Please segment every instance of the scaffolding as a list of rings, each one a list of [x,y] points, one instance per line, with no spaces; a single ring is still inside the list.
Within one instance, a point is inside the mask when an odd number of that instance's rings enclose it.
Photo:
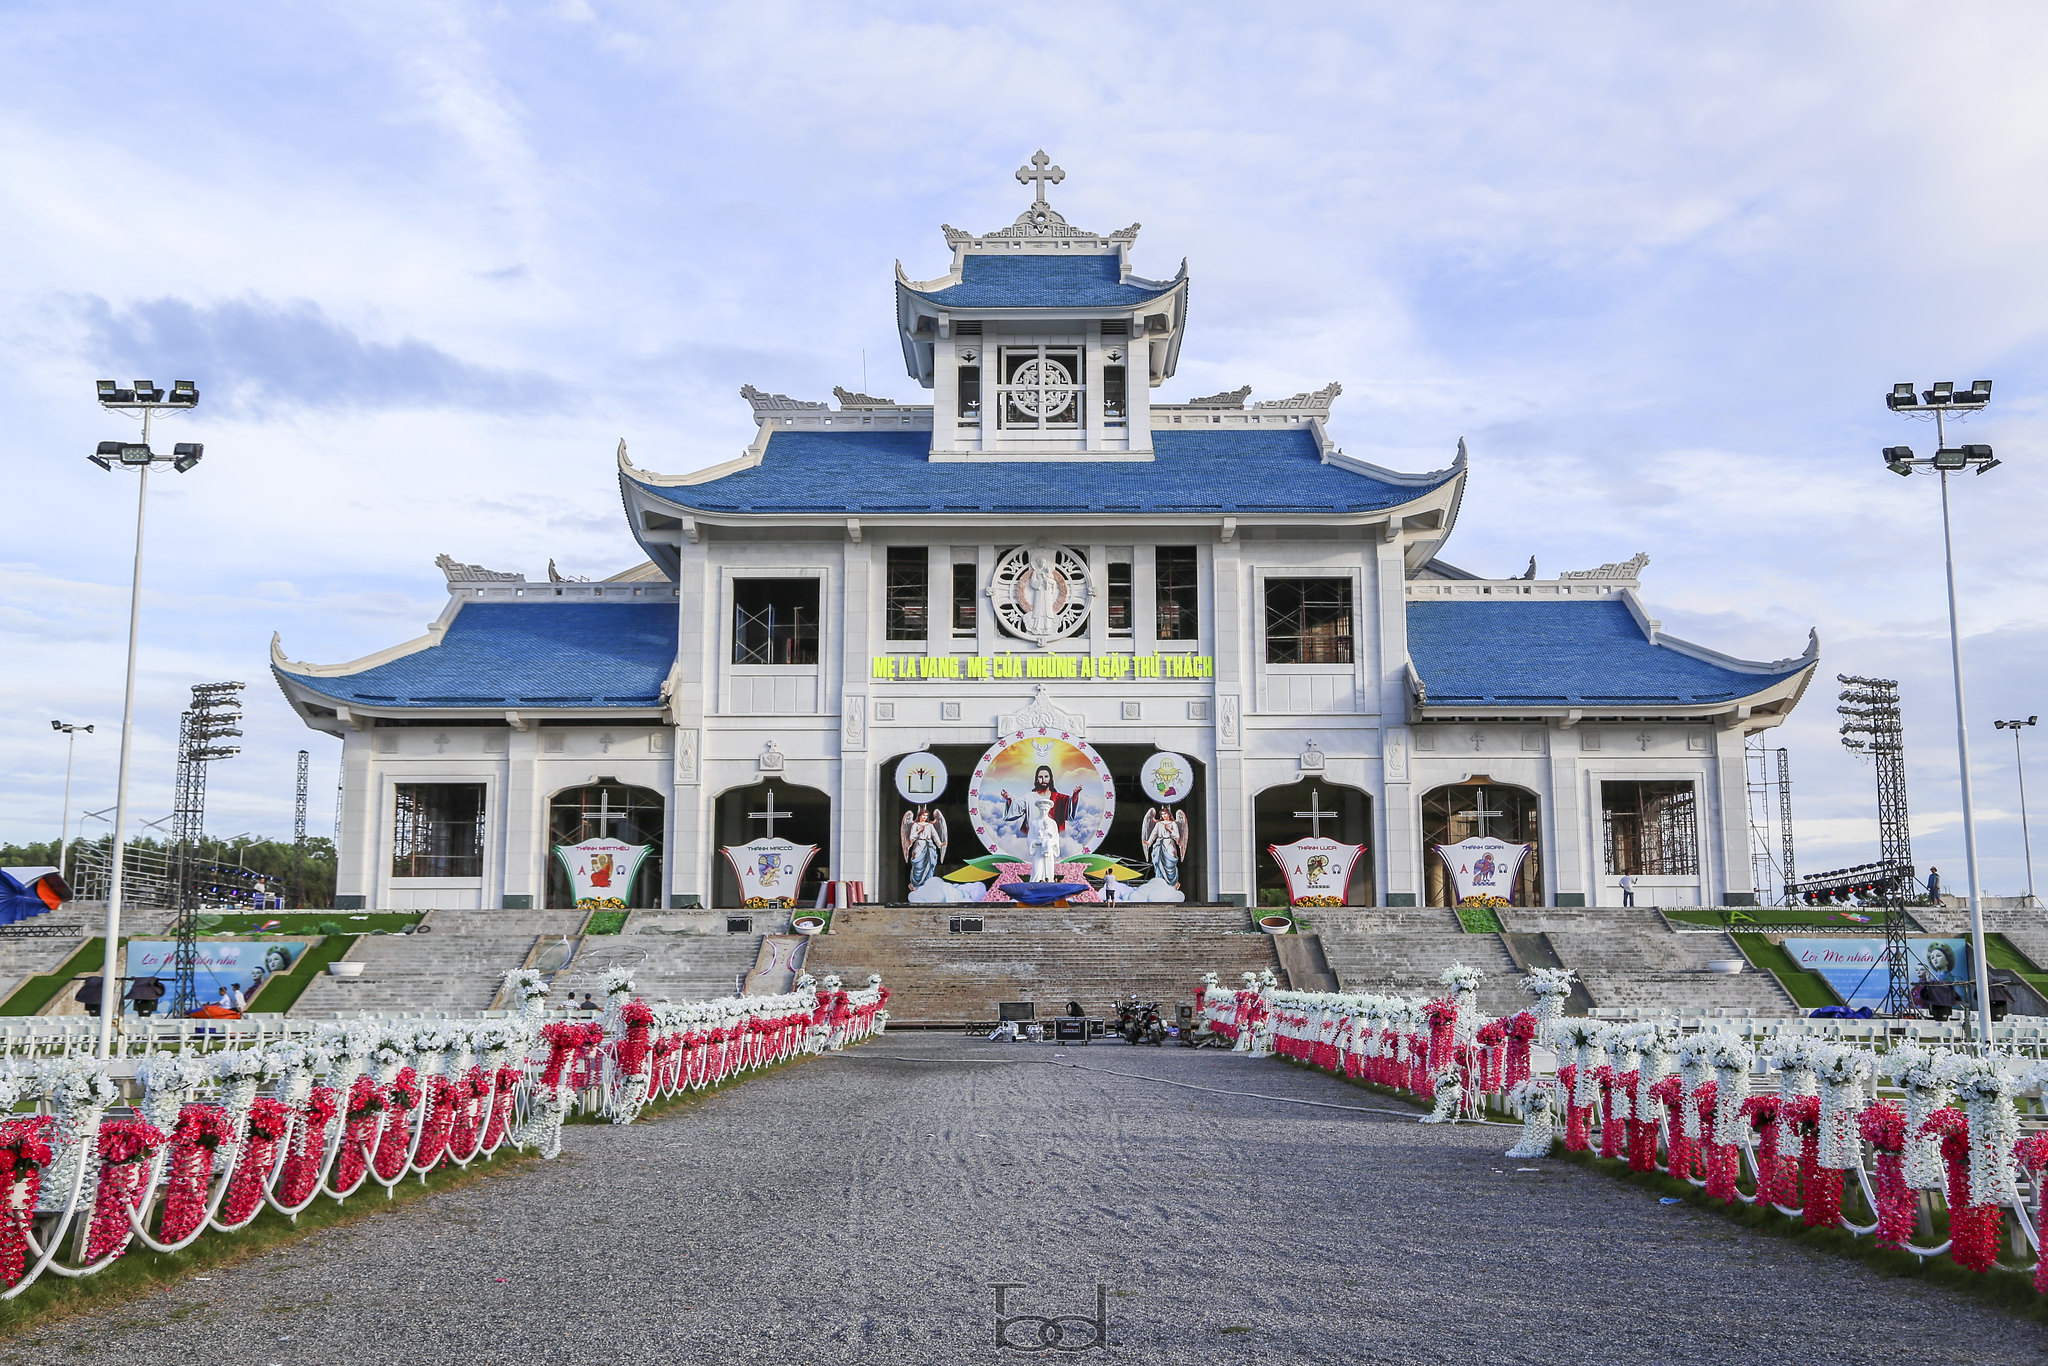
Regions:
[[[1788,751],[1781,746],[1774,751],[1766,747],[1760,734],[1745,739],[1752,884],[1759,905],[1789,904],[1797,877],[1792,824]]]
[[[176,918],[173,960],[174,984],[169,1013],[181,1019],[196,1008],[197,921],[201,900],[218,896],[218,865],[198,858],[204,835],[207,772],[209,763],[238,755],[240,747],[221,743],[240,736],[242,681],[193,685],[191,704],[181,716],[171,840],[176,870]]]
[[[1905,900],[1908,886],[1915,881],[1906,793],[1902,717],[1896,680],[1837,675],[1842,686],[1837,711],[1845,718],[1840,730],[1845,748],[1872,759],[1876,781],[1880,846],[1875,889],[1883,902],[1889,981],[1885,1013],[1897,1017],[1913,1014],[1906,933]]]

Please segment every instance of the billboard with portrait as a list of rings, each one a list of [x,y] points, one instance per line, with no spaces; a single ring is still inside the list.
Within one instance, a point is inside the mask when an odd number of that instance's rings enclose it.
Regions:
[[[304,942],[246,941],[203,941],[198,942],[194,978],[198,1003],[204,1005],[216,1003],[221,989],[239,986],[246,996],[253,996],[260,985],[271,976],[290,970],[307,946]],[[156,976],[164,983],[166,1002],[173,994],[175,977],[174,941],[130,940],[127,946],[126,976],[133,978]],[[124,1006],[125,1013],[135,1013],[135,1002],[127,1001]]]
[[[1885,958],[1885,939],[1848,936],[1786,937],[1783,947],[1796,966],[1818,973],[1848,1006],[1882,1009],[1889,991],[1889,973]],[[1967,938],[1913,936],[1907,939],[1909,982],[1929,981],[1961,986],[1972,978]]]

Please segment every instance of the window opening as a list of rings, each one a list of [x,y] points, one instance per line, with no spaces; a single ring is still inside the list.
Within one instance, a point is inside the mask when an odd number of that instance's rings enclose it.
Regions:
[[[396,784],[393,841],[393,875],[399,877],[469,878],[481,876],[484,836],[485,786],[481,784]]]
[[[1120,365],[1105,365],[1103,372],[1103,414],[1106,419],[1123,419],[1128,418],[1126,368]]]
[[[886,624],[887,639],[898,641],[924,640],[927,636],[929,588],[929,552],[923,547],[892,547],[887,551]]]
[[[958,424],[964,426],[979,426],[981,418],[981,371],[979,366],[962,366],[957,370],[958,386]]]
[[[1198,565],[1196,547],[1158,547],[1155,553],[1156,603],[1156,633],[1159,640],[1196,640],[1199,632],[1198,585],[1197,577]]]
[[[972,634],[977,629],[978,571],[974,564],[953,564],[952,569],[951,596],[952,608],[952,629],[958,633]]]
[[[1079,425],[1080,405],[1086,389],[1080,382],[1080,348],[1037,345],[1002,347],[999,374],[1000,425],[1007,429],[1038,430],[1072,429]]]
[[[1692,782],[1664,781],[1660,782],[1602,782],[1602,801],[1606,868],[1609,875],[1662,876],[1698,876],[1697,789]]]
[[[1266,662],[1284,664],[1348,664],[1353,662],[1353,636],[1352,581],[1348,578],[1304,578],[1296,579],[1269,579],[1266,583]]]
[[[1127,563],[1109,563],[1107,570],[1106,621],[1108,631],[1114,635],[1131,635],[1133,623],[1133,588],[1132,565]]]
[[[740,664],[815,665],[818,660],[819,581],[815,579],[740,579],[734,581],[733,663]]]

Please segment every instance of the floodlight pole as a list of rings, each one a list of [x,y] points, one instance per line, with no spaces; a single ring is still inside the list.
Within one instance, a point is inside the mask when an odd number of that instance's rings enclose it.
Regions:
[[[2023,846],[2027,876],[2027,896],[2030,904],[2036,901],[2034,874],[2031,858],[2031,842],[2024,784],[2024,768],[2020,732],[2022,728],[2037,725],[2037,717],[2030,716],[2024,719],[2000,720],[1994,723],[1997,728],[2011,730],[2015,745],[2015,759],[2022,824]]]
[[[120,736],[116,807],[112,832],[111,862],[105,930],[100,1016],[96,1056],[103,1060],[111,1056],[113,1024],[119,1003],[117,964],[124,877],[124,843],[131,761],[143,558],[149,463],[139,468],[138,500],[123,710]],[[151,408],[142,408],[143,446],[149,445]]]
[[[1960,657],[1960,642],[1949,499],[1949,471],[1940,469],[1945,562],[1960,773],[1969,904],[1969,917],[1976,996],[1979,1041],[1990,1046],[1990,985],[1984,933],[1966,713],[1965,688]],[[1937,409],[1937,423],[1942,421]]]
[[[82,729],[90,734],[94,727],[53,721],[53,727],[67,735],[67,762],[60,832],[59,860],[57,865],[59,878],[69,882],[66,866],[69,838],[69,804],[71,793],[76,734]]]

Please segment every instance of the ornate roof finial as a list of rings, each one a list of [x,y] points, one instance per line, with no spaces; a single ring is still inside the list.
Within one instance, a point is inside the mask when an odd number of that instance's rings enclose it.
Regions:
[[[1041,210],[1049,208],[1045,194],[1046,184],[1060,184],[1065,177],[1062,168],[1052,164],[1047,154],[1041,148],[1030,160],[1029,164],[1018,169],[1016,177],[1020,184],[1035,184],[1035,197],[1033,208]]]

